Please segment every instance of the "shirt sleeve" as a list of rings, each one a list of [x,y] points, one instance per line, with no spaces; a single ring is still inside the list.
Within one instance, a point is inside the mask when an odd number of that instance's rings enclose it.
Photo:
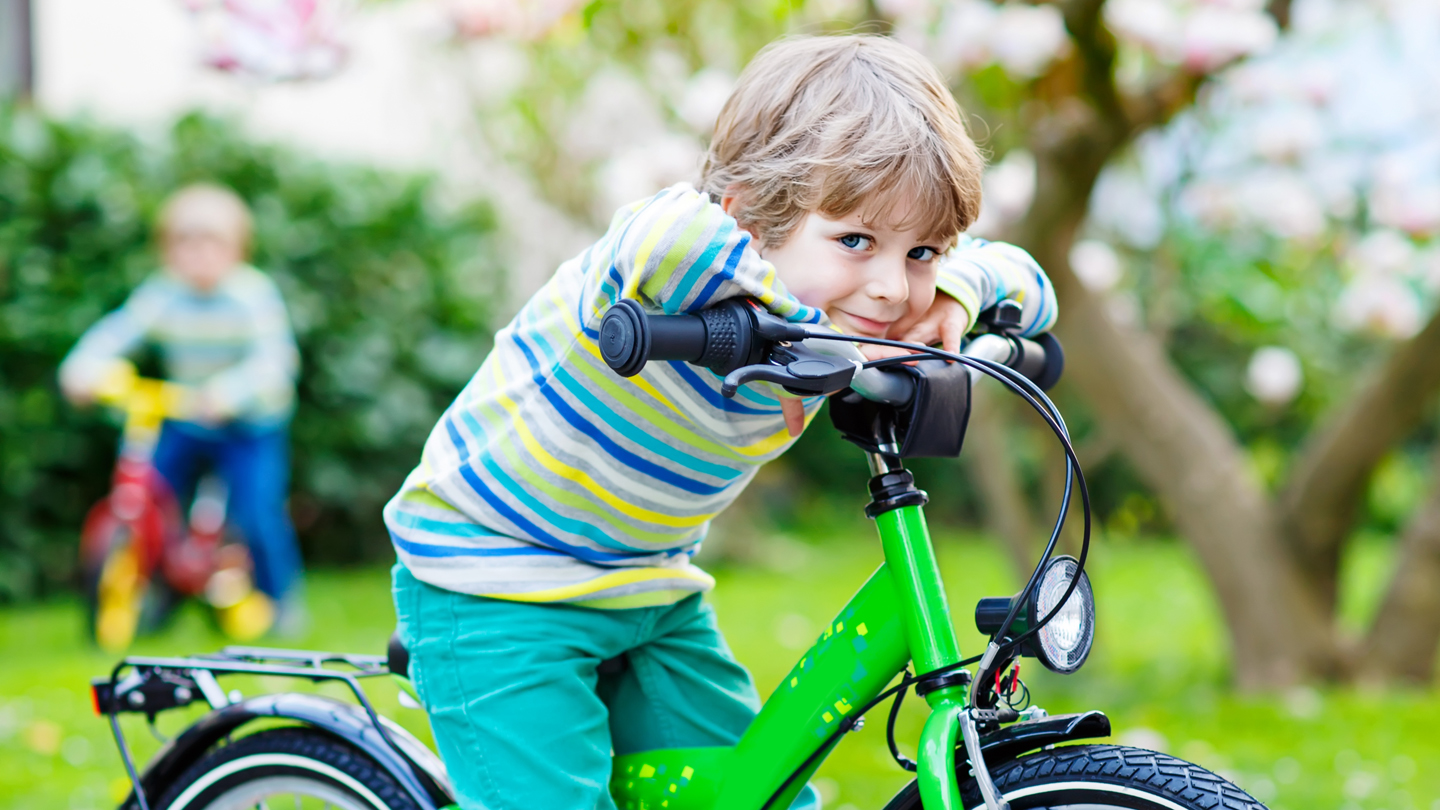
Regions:
[[[256,273],[254,285],[242,299],[250,318],[251,330],[248,350],[240,361],[210,376],[201,387],[222,416],[233,417],[254,411],[279,411],[288,407],[294,395],[294,386],[299,364],[299,355],[283,300],[275,285],[257,271],[250,271]]]
[[[788,293],[778,279],[773,265],[762,258],[752,244],[752,239],[722,207],[688,185],[680,184],[618,212],[608,232],[588,253],[585,298],[590,303],[589,321],[597,321],[607,308],[623,298],[635,298],[668,314],[696,312],[715,302],[739,296],[752,296],[774,313],[792,322],[827,323],[822,311],[803,304]]]
[[[166,294],[163,285],[151,278],[135,289],[121,307],[107,314],[89,328],[61,363],[58,376],[66,390],[92,391],[100,384],[115,361],[134,352],[146,341],[151,329],[163,310]]]
[[[943,257],[938,274],[937,289],[955,298],[969,313],[972,327],[981,312],[1003,300],[1014,299],[1022,305],[1021,335],[1029,337],[1053,328],[1058,314],[1054,289],[1046,273],[1027,252],[1017,246],[962,235],[958,244]]]

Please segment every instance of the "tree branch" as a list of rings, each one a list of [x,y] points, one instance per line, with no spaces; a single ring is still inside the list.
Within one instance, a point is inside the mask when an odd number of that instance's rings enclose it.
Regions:
[[[1407,524],[1397,554],[1390,584],[1366,637],[1357,661],[1359,679],[1383,682],[1402,680],[1428,685],[1434,678],[1437,647],[1440,647],[1440,486],[1437,486]],[[1436,450],[1434,469],[1440,474],[1440,450]]]
[[[1440,384],[1440,310],[1419,334],[1400,345],[1366,384],[1318,429],[1313,431],[1298,456],[1279,499],[1280,519],[1290,553],[1327,603],[1333,606],[1341,548],[1353,525],[1367,484],[1376,465],[1392,446],[1416,429],[1428,414]]]

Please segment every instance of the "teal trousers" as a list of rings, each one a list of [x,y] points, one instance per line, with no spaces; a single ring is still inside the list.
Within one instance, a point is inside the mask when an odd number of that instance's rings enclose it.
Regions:
[[[750,674],[735,660],[716,625],[711,607],[697,594],[669,606],[604,611],[561,604],[530,604],[465,595],[424,584],[397,562],[393,570],[393,590],[400,634],[410,654],[409,674],[429,718],[439,752],[446,764],[463,810],[615,810],[608,788],[612,755],[659,749],[735,745],[759,709],[759,700]],[[624,654],[628,666],[617,673],[597,673],[599,663]],[[819,809],[818,797],[809,785],[791,807]]]

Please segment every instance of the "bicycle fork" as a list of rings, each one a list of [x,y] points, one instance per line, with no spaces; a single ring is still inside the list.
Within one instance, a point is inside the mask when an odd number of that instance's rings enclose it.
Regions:
[[[866,512],[877,521],[886,560],[898,591],[904,629],[917,673],[937,672],[962,660],[938,566],[922,510],[929,496],[914,487],[913,478],[894,456],[872,453],[871,503]],[[916,689],[933,709],[921,734],[917,779],[924,807],[963,810],[955,757],[957,744],[962,744],[988,810],[1008,810],[1008,805],[997,793],[982,754],[976,720],[968,704],[969,672],[956,669],[920,683]]]

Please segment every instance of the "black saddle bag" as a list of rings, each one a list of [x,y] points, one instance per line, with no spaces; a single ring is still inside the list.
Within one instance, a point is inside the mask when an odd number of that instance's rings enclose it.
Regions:
[[[965,366],[936,358],[919,360],[914,364],[895,367],[912,376],[917,390],[909,406],[903,409],[870,401],[849,390],[834,395],[829,402],[829,411],[833,424],[849,441],[870,452],[881,452],[876,439],[878,431],[884,431],[886,422],[893,421],[900,458],[939,457],[957,457],[961,451],[971,409],[971,380]]]

